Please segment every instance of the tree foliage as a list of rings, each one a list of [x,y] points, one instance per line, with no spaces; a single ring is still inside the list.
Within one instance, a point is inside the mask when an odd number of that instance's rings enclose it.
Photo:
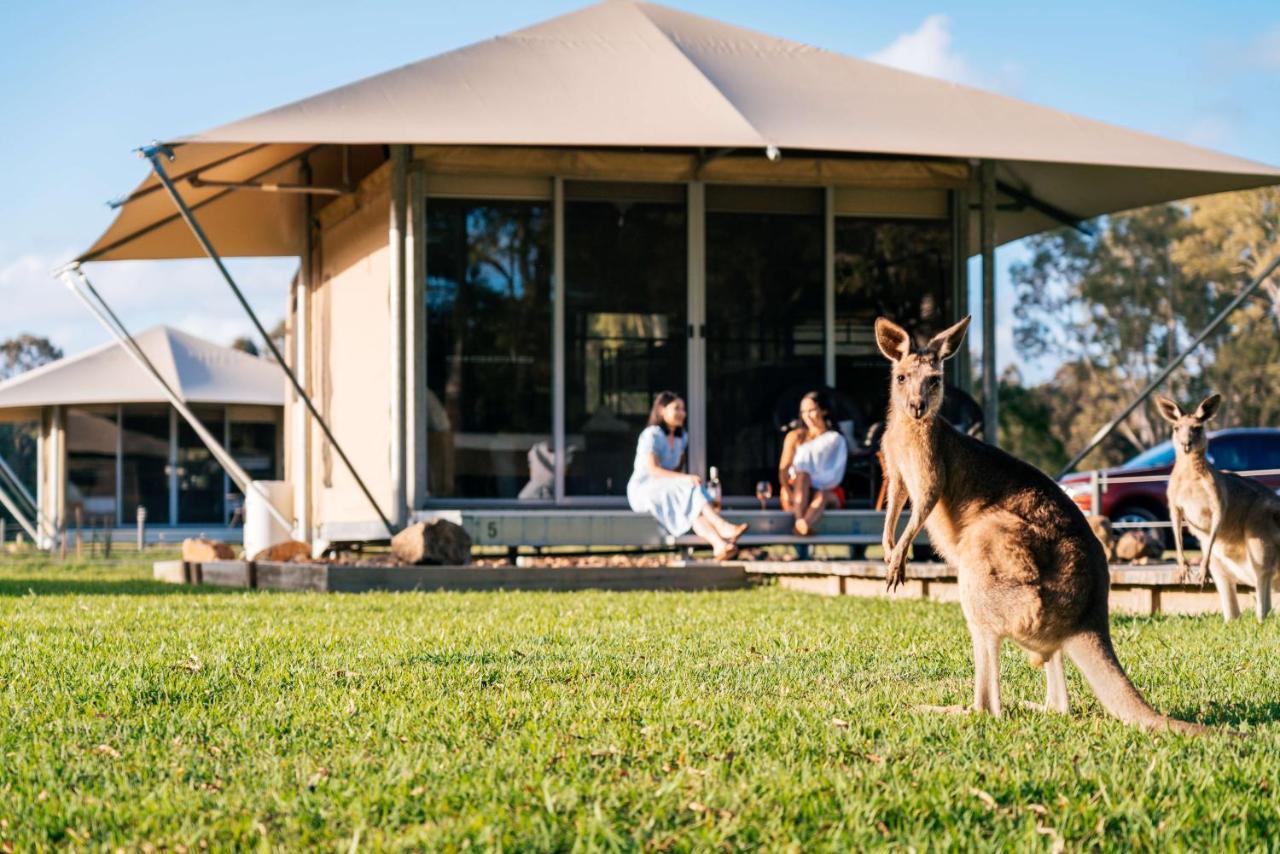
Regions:
[[[1045,427],[1072,454],[1134,397],[1280,250],[1280,190],[1268,189],[1215,196],[1187,205],[1160,205],[1103,219],[1093,238],[1068,229],[1030,238],[1031,258],[1011,269],[1015,292],[1015,347],[1022,358],[1054,358],[1063,364],[1052,380],[1035,390],[1013,385],[1007,393],[1020,408],[1029,405],[1025,393],[1054,414]],[[1273,277],[1253,300],[1241,308],[1200,347],[1168,381],[1161,391],[1188,402],[1212,390],[1225,395],[1218,424],[1273,425],[1280,423],[1280,403],[1273,398],[1280,374],[1280,279]],[[1114,437],[1086,459],[1085,464],[1110,465],[1164,438],[1168,433],[1149,400],[1122,424]],[[1041,409],[1015,410],[1002,423],[1002,438],[1025,446],[1028,438],[1014,435],[1041,421]],[[1038,452],[1041,465],[1056,457],[1041,447]]]

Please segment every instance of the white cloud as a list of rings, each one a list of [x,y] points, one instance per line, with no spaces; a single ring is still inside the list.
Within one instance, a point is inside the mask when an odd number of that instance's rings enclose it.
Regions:
[[[1222,148],[1227,146],[1236,134],[1236,123],[1231,117],[1220,112],[1211,112],[1199,113],[1192,118],[1183,134],[1184,141],[1196,145],[1213,148]]]
[[[85,271],[97,289],[131,331],[137,333],[153,325],[167,324],[220,344],[229,344],[236,336],[253,334],[251,323],[209,260],[196,259],[184,261],[125,261],[85,265]],[[0,259],[0,305],[7,307],[0,315],[0,340],[25,332],[45,336],[70,355],[111,339],[88,309],[59,281],[51,277],[51,271],[73,252],[24,255]],[[229,269],[268,330],[286,313],[289,282],[297,265],[296,258],[229,261]]]
[[[967,85],[1007,91],[1014,86],[1019,70],[1013,63],[1007,63],[995,74],[980,72],[971,65],[966,58],[953,47],[951,18],[943,14],[932,14],[927,17],[916,30],[902,34],[884,48],[867,57],[872,61],[904,70]]]

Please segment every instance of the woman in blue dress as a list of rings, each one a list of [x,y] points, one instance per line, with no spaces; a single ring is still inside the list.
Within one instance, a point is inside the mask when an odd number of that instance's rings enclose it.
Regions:
[[[709,495],[699,476],[681,471],[689,440],[684,428],[687,415],[684,402],[675,392],[663,391],[656,396],[646,429],[640,434],[633,472],[628,484],[627,495],[632,511],[652,514],[671,536],[680,536],[691,530],[711,544],[716,560],[730,559],[737,554],[736,540],[748,529],[746,524],[734,525],[726,521],[712,506]]]

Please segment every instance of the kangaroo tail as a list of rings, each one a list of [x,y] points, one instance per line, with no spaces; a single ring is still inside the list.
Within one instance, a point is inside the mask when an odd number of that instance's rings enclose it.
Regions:
[[[1074,636],[1064,644],[1063,649],[1083,674],[1096,696],[1108,712],[1125,723],[1151,730],[1166,730],[1189,734],[1202,734],[1210,731],[1206,727],[1171,718],[1160,714],[1148,705],[1127,676],[1115,654],[1107,630],[1086,631]]]

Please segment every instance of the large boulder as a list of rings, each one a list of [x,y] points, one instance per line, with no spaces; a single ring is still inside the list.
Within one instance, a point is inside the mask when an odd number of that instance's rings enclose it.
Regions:
[[[182,542],[182,561],[192,563],[200,563],[235,559],[235,552],[231,546],[225,543],[203,538],[188,538]]]
[[[299,541],[287,540],[260,551],[251,558],[254,562],[305,562],[311,559],[311,548],[305,543]]]
[[[400,561],[407,564],[464,565],[470,563],[471,539],[461,526],[443,519],[437,519],[412,524],[394,536],[391,542],[391,553]]]

